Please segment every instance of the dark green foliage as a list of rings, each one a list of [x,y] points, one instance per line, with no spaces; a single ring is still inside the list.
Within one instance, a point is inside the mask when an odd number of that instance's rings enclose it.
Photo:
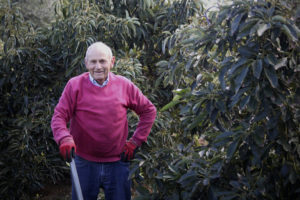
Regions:
[[[112,71],[130,78],[154,103],[160,109],[156,121],[146,144],[142,146],[133,163],[130,175],[133,179],[136,199],[285,199],[296,199],[299,195],[300,154],[299,133],[300,94],[299,81],[299,10],[295,1],[270,0],[266,1],[235,1],[232,5],[219,7],[217,12],[205,13],[198,1],[186,0],[169,2],[152,0],[109,1],[105,0],[61,0],[55,6],[57,20],[46,28],[37,28],[25,21],[17,8],[18,4],[7,1],[0,3],[0,36],[4,47],[0,52],[0,89],[1,93],[0,118],[0,154],[0,189],[1,199],[31,199],[45,183],[68,178],[68,168],[60,158],[57,146],[53,140],[50,125],[53,110],[66,82],[69,78],[85,71],[83,59],[87,47],[95,41],[101,40],[114,48],[117,62]],[[138,116],[130,112],[128,116],[130,123],[130,135],[135,128]]]
[[[83,61],[86,49],[90,44],[96,41],[103,41],[112,47],[117,58],[117,62],[114,71],[127,77],[137,84],[146,95],[158,105],[162,105],[169,100],[171,95],[170,91],[155,90],[154,82],[156,75],[155,63],[163,56],[168,57],[161,54],[160,42],[164,37],[163,31],[173,32],[193,14],[193,1],[181,1],[165,4],[161,1],[92,1],[72,0],[74,1],[60,1],[55,5],[56,21],[47,27],[37,28],[24,20],[16,2],[8,1],[0,2],[0,17],[1,21],[0,34],[3,50],[1,48],[0,62],[1,66],[0,73],[1,98],[0,113],[1,122],[0,163],[0,188],[1,198],[8,199],[29,199],[47,182],[56,182],[62,179],[68,178],[68,168],[59,156],[58,148],[52,137],[50,125],[53,110],[68,79],[73,76],[82,73],[85,69]],[[132,122],[130,126],[131,134],[135,127],[137,118],[134,113],[130,113],[128,117]],[[163,101],[158,101],[160,96]],[[177,13],[181,13],[178,17]]]
[[[181,197],[185,200],[185,192],[189,193],[191,199],[201,199],[205,189],[208,196],[203,199],[295,199],[299,196],[300,172],[299,114],[300,108],[298,104],[299,98],[299,49],[299,18],[295,18],[297,2],[271,1],[248,1],[234,1],[232,5],[221,7],[219,12],[211,14],[211,23],[205,26],[201,21],[197,21],[177,31],[175,35],[170,36],[166,41],[173,40],[177,42],[169,48],[172,57],[167,61],[162,61],[158,64],[163,72],[167,74],[163,81],[183,90],[189,89],[190,92],[182,94],[175,100],[168,104],[167,109],[174,101],[181,110],[180,117],[186,135],[199,135],[206,138],[210,143],[207,147],[192,151],[209,156],[197,156],[191,160],[186,172],[180,175],[176,182],[181,182],[182,178],[194,174],[189,180],[189,184],[194,185],[197,189],[185,184],[181,184]],[[200,160],[211,165],[205,167],[206,172],[216,168],[212,177],[202,177],[202,168],[197,164]],[[194,190],[198,191],[198,195],[192,196]],[[213,161],[209,160],[212,151]],[[194,176],[201,177],[196,180]]]
[[[56,182],[64,177],[66,171],[64,165],[57,152],[57,147],[52,138],[50,123],[52,112],[63,86],[61,82],[63,76],[59,75],[60,67],[51,60],[50,48],[46,46],[47,42],[45,37],[42,32],[36,30],[23,20],[22,16],[15,4],[7,5],[1,3],[1,18],[2,22],[1,31],[1,40],[4,41],[4,46],[1,56],[0,65],[1,81],[1,111],[0,116],[1,120],[1,137],[0,148],[1,156],[0,160],[1,168],[1,183],[0,188],[1,198],[10,199],[26,199],[31,192],[39,190],[46,181]]]

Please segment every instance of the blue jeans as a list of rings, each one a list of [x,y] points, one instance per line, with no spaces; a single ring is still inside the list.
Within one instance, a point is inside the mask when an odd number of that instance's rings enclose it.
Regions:
[[[100,188],[103,188],[105,195],[106,200],[131,200],[131,193],[130,188],[131,183],[128,178],[129,172],[129,163],[120,161],[112,162],[104,163],[106,162],[94,162],[88,161],[76,155],[75,161],[79,179],[83,195],[84,200],[97,200],[97,198]],[[72,200],[77,200],[74,184],[72,182]]]

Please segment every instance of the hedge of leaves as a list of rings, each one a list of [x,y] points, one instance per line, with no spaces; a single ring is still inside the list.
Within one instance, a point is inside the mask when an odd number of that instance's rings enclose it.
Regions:
[[[181,151],[171,151],[170,158],[165,159],[166,152],[153,154],[159,158],[164,159],[164,166],[146,158],[139,159],[139,163],[143,162],[146,170],[154,166],[154,174],[151,178],[151,184],[156,183],[155,192],[144,191],[145,196],[153,195],[153,199],[295,199],[299,198],[300,170],[300,145],[299,141],[300,127],[300,105],[300,82],[299,10],[295,1],[234,1],[232,5],[220,7],[218,12],[211,12],[206,24],[199,19],[181,28],[174,34],[164,40],[163,47],[172,57],[168,60],[163,60],[158,63],[161,73],[160,81],[166,85],[171,84],[175,87],[173,100],[161,110],[168,110],[179,118],[183,132],[177,132],[177,136],[182,143],[178,147]]]
[[[1,199],[31,199],[48,181],[55,182],[68,178],[68,168],[60,158],[57,146],[53,140],[50,125],[53,110],[67,80],[71,77],[85,71],[83,60],[87,46],[96,41],[104,41],[113,48],[117,61],[114,71],[133,80],[160,110],[147,143],[143,145],[133,163],[130,175],[134,183],[135,199],[296,199],[299,195],[300,154],[299,133],[299,103],[300,97],[299,78],[299,9],[296,1],[269,0],[265,1],[234,1],[232,5],[219,7],[217,11],[206,12],[198,0],[181,0],[169,2],[157,0],[91,0],[87,1],[75,0],[61,0],[55,5],[56,21],[46,27],[38,27],[24,20],[16,3],[8,1],[0,2],[0,36],[3,43],[3,51],[0,51],[0,88],[1,94],[0,119],[0,189]],[[130,135],[135,128],[137,117],[134,113],[129,113],[130,127]]]
[[[83,60],[87,46],[96,41],[103,41],[112,47],[117,58],[117,62],[114,71],[127,77],[137,84],[150,99],[158,104],[169,101],[170,91],[155,91],[152,83],[156,76],[154,66],[161,56],[166,57],[161,52],[160,43],[165,35],[162,31],[173,32],[193,14],[193,1],[175,1],[171,3],[165,3],[161,1],[99,1],[61,0],[55,5],[56,21],[46,27],[39,27],[32,23],[24,20],[17,3],[10,1],[4,1],[0,3],[0,16],[1,22],[0,33],[3,44],[0,57],[0,88],[1,93],[0,118],[1,127],[0,148],[0,190],[1,198],[8,199],[29,199],[50,181],[56,183],[61,180],[68,178],[68,168],[59,156],[58,148],[53,139],[50,124],[53,111],[65,84],[69,78],[85,71]],[[130,113],[129,118],[132,122],[130,126],[132,134],[137,119],[136,115]],[[163,96],[161,103],[157,100],[159,96]],[[179,17],[175,14],[179,12],[183,13]]]

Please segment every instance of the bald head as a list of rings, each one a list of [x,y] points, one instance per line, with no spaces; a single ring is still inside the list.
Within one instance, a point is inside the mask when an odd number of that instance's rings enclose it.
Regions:
[[[85,60],[85,65],[90,74],[94,80],[96,80],[99,84],[103,84],[107,79],[111,69],[113,67],[115,59],[110,48],[105,44],[101,42],[96,42],[89,46],[86,53]]]
[[[104,43],[102,42],[96,42],[92,44],[88,47],[88,48],[86,52],[85,60],[87,61],[88,59],[88,57],[93,50],[101,51],[102,52],[108,56],[110,58],[114,57],[113,56],[111,49],[111,48]]]

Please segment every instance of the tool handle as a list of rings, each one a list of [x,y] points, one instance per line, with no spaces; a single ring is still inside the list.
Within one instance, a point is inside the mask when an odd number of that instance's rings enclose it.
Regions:
[[[79,180],[77,171],[75,162],[74,158],[71,158],[71,163],[70,161],[71,168],[71,172],[74,186],[77,197],[78,200],[84,200],[83,197],[81,188]]]

